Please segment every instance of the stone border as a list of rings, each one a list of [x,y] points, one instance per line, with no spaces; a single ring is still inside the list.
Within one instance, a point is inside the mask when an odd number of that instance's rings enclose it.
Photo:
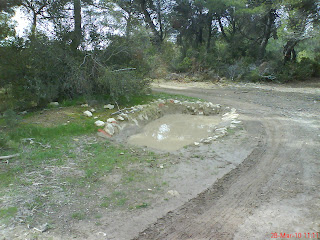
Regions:
[[[227,130],[235,128],[242,122],[237,120],[239,114],[236,113],[236,109],[227,107],[223,110],[220,104],[214,104],[211,102],[204,102],[198,101],[194,102],[188,101],[182,101],[171,99],[159,99],[148,104],[140,105],[120,110],[112,114],[117,116],[110,118],[105,122],[98,120],[94,123],[98,126],[105,128],[103,130],[99,128],[98,134],[103,137],[111,137],[116,135],[125,128],[129,126],[135,125],[139,127],[142,126],[167,114],[182,113],[180,114],[202,115],[209,116],[211,115],[222,114],[222,122],[217,125],[213,130],[211,136],[194,143],[194,145],[198,146],[202,144],[208,144],[217,139],[227,134]],[[88,115],[84,111],[84,115]]]

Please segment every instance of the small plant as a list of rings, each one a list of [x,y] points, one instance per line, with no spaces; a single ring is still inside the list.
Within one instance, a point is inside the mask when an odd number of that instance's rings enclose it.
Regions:
[[[76,220],[80,220],[78,221],[85,219],[85,214],[80,212],[76,212],[72,214],[72,218]]]
[[[17,126],[18,124],[21,120],[22,119],[21,116],[17,115],[15,111],[11,109],[7,110],[6,110],[3,115],[5,122],[5,124],[11,128]]]
[[[149,205],[149,203],[146,203],[144,202],[140,204],[135,206],[136,209],[147,208]]]

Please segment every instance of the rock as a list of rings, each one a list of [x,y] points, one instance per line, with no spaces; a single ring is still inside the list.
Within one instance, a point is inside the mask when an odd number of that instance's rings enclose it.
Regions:
[[[112,118],[108,118],[110,119],[107,119],[107,123],[116,123],[117,122],[116,119]]]
[[[231,123],[234,124],[238,124],[242,122],[237,120],[236,120],[232,120]]]
[[[194,142],[195,147],[196,146],[199,146],[201,144],[198,142]]]
[[[95,125],[99,127],[101,127],[105,126],[105,122],[104,122],[100,120],[99,120],[95,122]]]
[[[204,139],[202,142],[206,144],[208,144],[212,142],[212,139],[206,138],[208,139]]]
[[[93,108],[90,109],[91,112],[95,112],[96,110]]]
[[[19,114],[23,115],[27,114],[27,111],[24,111]]]
[[[89,107],[89,105],[87,104],[82,104],[81,107]]]
[[[120,121],[124,121],[125,120],[122,116],[118,116],[117,119],[118,120]]]
[[[174,190],[170,190],[166,193],[174,197],[179,197],[180,195],[178,191]]]
[[[50,102],[49,105],[52,106],[59,106],[59,103],[57,102]]]
[[[120,116],[126,120],[128,119],[128,114],[122,113],[118,116]]]
[[[95,118],[94,116],[94,119],[98,119],[97,115]]]
[[[111,109],[109,110],[114,109],[115,106],[110,104],[106,104],[108,105],[104,105],[104,109]]]
[[[107,133],[112,136],[115,134],[115,130],[114,126],[110,123],[107,123],[104,129],[106,133]]]
[[[84,111],[83,114],[88,117],[92,117],[92,113],[89,111]]]
[[[49,229],[49,225],[50,224],[46,223],[42,225],[38,227],[39,228],[34,227],[34,230],[38,231],[42,233],[48,230]]]

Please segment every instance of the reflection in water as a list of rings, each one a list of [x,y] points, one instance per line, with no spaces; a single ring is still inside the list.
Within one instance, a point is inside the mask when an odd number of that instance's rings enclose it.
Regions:
[[[161,124],[157,133],[153,133],[152,136],[158,140],[160,141],[166,139],[168,136],[169,131],[170,133],[170,126],[167,124],[162,124],[162,126]]]
[[[172,115],[167,115],[150,123],[145,126],[142,133],[131,136],[128,140],[129,143],[134,145],[141,146],[145,146],[154,148],[162,150],[171,151],[178,150],[184,146],[200,140],[202,138],[206,138],[214,127],[216,125],[220,122],[220,116],[199,116],[179,114],[174,114]]]

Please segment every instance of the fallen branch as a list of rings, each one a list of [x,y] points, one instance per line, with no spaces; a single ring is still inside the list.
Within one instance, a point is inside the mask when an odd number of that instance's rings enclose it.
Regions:
[[[14,154],[12,155],[4,156],[0,156],[0,160],[4,160],[13,158],[21,155],[19,154]]]
[[[122,111],[128,110],[132,110],[132,108],[125,108],[123,109],[122,109],[118,111],[111,114],[112,115],[120,114],[124,112]]]

